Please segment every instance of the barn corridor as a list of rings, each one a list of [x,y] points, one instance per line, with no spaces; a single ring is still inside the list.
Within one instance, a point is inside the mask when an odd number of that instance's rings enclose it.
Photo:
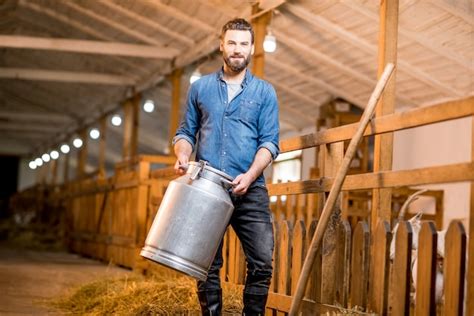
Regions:
[[[58,297],[72,288],[95,279],[106,277],[118,277],[132,272],[115,266],[109,266],[101,262],[81,257],[75,254],[63,252],[38,251],[15,248],[6,243],[0,243],[0,294],[0,315],[56,315],[60,313],[52,310],[41,303],[46,300]]]

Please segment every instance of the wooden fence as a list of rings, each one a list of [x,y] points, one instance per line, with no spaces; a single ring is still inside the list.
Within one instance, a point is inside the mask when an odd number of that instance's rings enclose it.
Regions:
[[[336,309],[334,305],[382,314],[404,315],[411,307],[415,316],[435,313],[433,277],[436,273],[435,251],[437,240],[433,222],[424,223],[420,233],[419,264],[420,270],[417,276],[417,292],[414,305],[410,305],[409,295],[410,283],[410,227],[403,221],[396,236],[397,249],[393,263],[388,257],[392,224],[381,220],[375,225],[364,222],[349,223],[342,219],[341,212],[335,212],[332,217],[307,291],[307,297],[302,306],[305,316]],[[152,269],[153,265],[140,257],[139,253],[168,183],[174,176],[171,169],[150,170],[152,164],[174,164],[174,157],[138,156],[132,160],[119,164],[113,178],[84,178],[59,187],[55,198],[60,199],[67,209],[70,246],[76,252],[139,270]],[[308,243],[314,231],[325,197],[332,184],[334,175],[343,157],[345,141],[351,138],[358,124],[351,124],[308,135],[283,140],[280,145],[283,152],[315,147],[319,149],[319,164],[320,178],[290,183],[268,184],[269,193],[273,196],[288,196],[284,204],[280,199],[272,207],[274,211],[276,244],[274,266],[275,272],[268,304],[269,312],[281,315],[288,311],[298,275]],[[344,194],[356,191],[464,181],[474,182],[474,161],[409,170],[373,172],[347,176],[342,188]],[[474,115],[474,97],[465,99],[388,115],[373,120],[365,132],[366,136],[386,133]],[[446,238],[447,249],[444,265],[445,290],[444,302],[438,310],[447,315],[458,315],[464,299],[463,285],[467,242],[465,230],[458,222],[453,222]],[[223,278],[229,282],[243,283],[245,274],[244,257],[234,233],[230,230],[224,238],[225,266],[222,271]],[[474,302],[474,287],[469,291],[467,302]],[[470,246],[473,250],[474,227],[470,227]],[[467,274],[474,277],[474,265],[471,264]],[[473,189],[471,189],[471,215],[474,207]],[[341,200],[337,208],[344,207]],[[21,200],[21,192],[16,200]]]

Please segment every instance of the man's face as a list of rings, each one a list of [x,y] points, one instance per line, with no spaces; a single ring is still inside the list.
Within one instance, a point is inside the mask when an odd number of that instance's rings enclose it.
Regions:
[[[227,66],[231,71],[235,73],[239,73],[245,69],[249,63],[254,50],[254,47],[251,42],[251,35],[250,31],[232,30],[227,30],[223,38],[220,43],[220,51],[222,52],[224,61]]]

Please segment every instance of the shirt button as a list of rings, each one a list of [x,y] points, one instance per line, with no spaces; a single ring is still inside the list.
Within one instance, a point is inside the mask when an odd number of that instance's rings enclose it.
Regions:
[[[225,137],[227,137],[227,134],[224,134]]]
[[[223,155],[226,155],[226,152],[224,150]]]

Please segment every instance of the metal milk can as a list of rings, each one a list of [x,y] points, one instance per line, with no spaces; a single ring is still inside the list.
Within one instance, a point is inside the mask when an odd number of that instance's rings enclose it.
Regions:
[[[170,182],[149,232],[140,255],[148,259],[187,274],[199,280],[206,280],[208,270],[214,258],[231,216],[234,208],[230,197],[229,190],[232,186],[232,177],[210,166],[204,161],[190,162],[186,174]]]

